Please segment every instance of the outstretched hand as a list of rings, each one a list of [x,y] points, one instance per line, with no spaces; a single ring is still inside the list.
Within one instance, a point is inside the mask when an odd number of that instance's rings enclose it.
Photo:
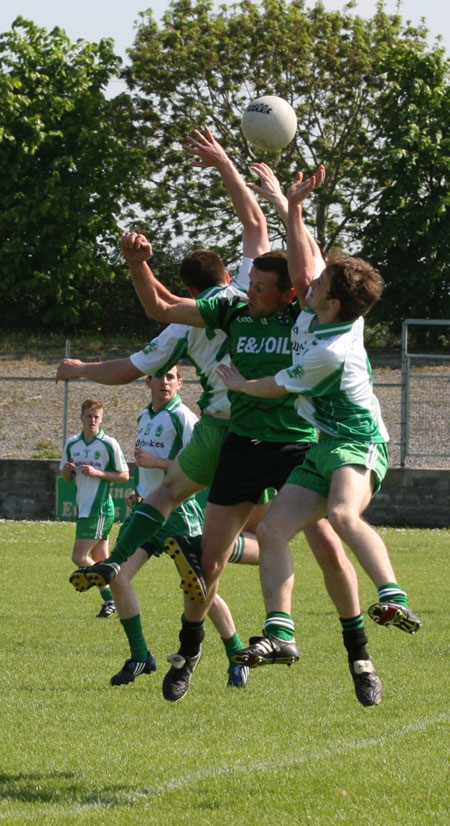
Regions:
[[[314,174],[305,180],[303,180],[303,173],[299,172],[294,181],[288,189],[287,192],[287,198],[290,204],[301,204],[310,193],[322,185],[326,174],[325,166],[321,163]]]
[[[80,377],[80,369],[85,365],[81,360],[67,358],[62,360],[61,360],[57,368],[55,380],[56,384],[60,380],[72,379]]]
[[[247,187],[271,203],[276,203],[285,197],[278,179],[270,166],[262,162],[258,162],[251,166],[252,171],[260,178],[260,185],[253,182],[247,182]]]
[[[186,136],[188,143],[183,147],[186,152],[196,157],[196,160],[190,165],[202,168],[217,167],[222,163],[229,161],[228,157],[225,151],[219,142],[214,137],[207,126],[203,132],[195,128],[193,135]]]
[[[229,365],[223,363],[217,366],[216,371],[219,376],[227,387],[232,390],[238,392],[246,380],[232,363]]]
[[[146,237],[142,234],[133,231],[124,233],[121,239],[121,249],[125,258],[128,263],[140,263],[146,260],[152,256],[152,248],[151,244]]]

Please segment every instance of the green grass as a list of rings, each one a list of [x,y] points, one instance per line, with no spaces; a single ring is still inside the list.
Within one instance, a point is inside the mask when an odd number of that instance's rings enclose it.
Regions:
[[[1,603],[0,740],[0,823],[73,826],[143,826],[215,826],[245,824],[252,826],[384,826],[387,822],[416,826],[447,826],[449,814],[445,775],[448,767],[449,680],[448,673],[449,531],[383,530],[401,583],[408,589],[411,605],[425,623],[417,637],[378,628],[367,619],[371,653],[384,686],[383,702],[376,708],[364,709],[356,700],[347,667],[338,620],[324,590],[318,568],[302,542],[294,545],[297,579],[294,612],[302,660],[291,668],[269,667],[253,671],[246,691],[227,691],[224,648],[209,624],[203,657],[185,701],[171,705],[161,697],[166,655],[176,650],[181,604],[176,571],[169,559],[151,560],[135,580],[144,613],[144,627],[159,667],[155,674],[139,677],[132,686],[111,688],[108,680],[127,656],[127,643],[116,616],[105,622],[94,618],[100,604],[97,593],[77,594],[68,583],[74,524],[0,522],[0,541],[3,582]],[[263,616],[257,569],[233,565],[224,573],[221,592],[231,605],[241,637],[260,632]],[[362,572],[360,576],[362,604],[367,607],[377,592]]]

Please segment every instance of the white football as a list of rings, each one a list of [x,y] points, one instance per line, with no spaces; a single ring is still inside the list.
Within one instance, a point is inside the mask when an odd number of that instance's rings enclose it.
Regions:
[[[248,142],[258,148],[276,150],[286,147],[294,138],[297,127],[297,118],[294,110],[288,102],[278,96],[266,95],[250,102],[242,114],[241,125],[243,133]]]

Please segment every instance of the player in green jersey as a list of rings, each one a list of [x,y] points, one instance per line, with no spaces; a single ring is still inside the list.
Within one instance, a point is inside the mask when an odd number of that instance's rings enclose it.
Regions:
[[[75,483],[77,488],[76,497],[77,511],[76,536],[72,552],[72,561],[79,566],[92,566],[108,557],[108,537],[114,521],[114,507],[110,492],[110,482],[127,481],[129,477],[128,467],[118,442],[103,431],[102,426],[104,409],[101,402],[93,399],[85,399],[81,407],[81,415],[82,429],[80,433],[70,437],[65,444],[60,466],[61,473],[66,482]],[[103,618],[109,618],[116,610],[111,589],[107,586],[100,589],[103,604],[97,616]]]
[[[283,358],[283,363],[289,363],[289,329],[294,317],[289,306],[292,293],[289,283],[278,285],[278,273],[269,273],[270,268],[277,267],[286,274],[286,265],[281,254],[260,262],[260,266],[266,269],[267,277],[262,269],[262,282],[255,284],[251,300],[255,316],[271,316],[271,310],[281,310],[280,317],[275,320],[277,341],[274,341],[273,331],[267,336],[267,318],[262,318],[258,331],[260,352],[258,358],[263,359],[268,357]],[[337,538],[325,523],[315,543],[314,552],[323,571],[327,589],[336,606],[340,616],[344,618],[360,615],[356,575]],[[181,654],[185,640],[189,642],[190,647],[185,658],[185,666],[175,676],[172,668],[164,682],[163,693],[169,699],[176,699],[186,693],[192,671],[199,659],[199,648],[203,631],[203,618],[196,615],[191,605],[189,615],[183,623]],[[311,439],[314,431],[307,425],[299,435],[298,421],[295,421],[295,439],[299,440],[292,445],[280,443],[280,433],[273,442],[246,438],[246,446],[258,456],[263,465],[268,465],[266,451],[271,448],[279,464],[278,486],[284,481],[286,473],[286,457],[296,466],[310,441],[302,443],[301,438]],[[344,642],[359,650],[366,640],[362,626],[344,633]],[[164,516],[165,508],[152,497],[151,502],[155,507],[147,509],[144,522],[151,516],[155,518],[155,530]],[[252,335],[248,341],[240,340],[237,344],[253,357],[257,355]],[[287,417],[292,423],[295,418],[284,403],[277,414],[278,426]],[[245,325],[252,321],[244,304],[241,321],[237,322],[242,332]],[[211,576],[214,581],[221,569],[212,558]],[[272,187],[269,200],[278,196],[271,180],[264,187]],[[290,618],[277,616],[277,624],[290,623]],[[128,259],[132,273],[136,265],[140,268],[140,263]],[[229,550],[222,552],[221,565],[225,564]],[[232,470],[233,479],[231,487],[235,487],[234,481],[236,473],[240,477],[240,471]],[[264,281],[270,289],[264,296]],[[269,430],[276,433],[278,427],[274,424]],[[250,510],[255,506],[251,501],[248,505]],[[287,587],[292,588],[292,576]],[[272,417],[273,411],[268,411],[268,418]],[[280,295],[287,292],[288,296],[283,295],[280,304]],[[237,459],[240,451],[237,444]],[[289,638],[289,627],[285,633]],[[247,421],[255,419],[251,415]],[[244,467],[249,463],[245,459]],[[283,433],[282,440],[287,438]],[[141,260],[145,261],[145,253]]]
[[[363,342],[363,317],[380,297],[384,286],[380,274],[364,260],[342,256],[332,256],[319,277],[314,280],[314,267],[304,229],[301,203],[313,186],[313,182],[295,183],[289,192],[288,251],[291,276],[302,308],[293,330],[293,365],[274,374],[254,379],[244,378],[235,365],[219,367],[219,373],[234,394],[247,394],[252,400],[263,398],[274,403],[295,393],[297,414],[320,430],[320,441],[309,452],[303,465],[294,470],[257,532],[261,548],[261,580],[267,611],[287,610],[282,572],[288,562],[285,544],[297,533],[326,516],[340,537],[353,551],[379,591],[379,601],[369,608],[369,614],[378,624],[391,625],[413,634],[421,627],[420,621],[407,606],[405,591],[398,584],[387,550],[380,535],[361,517],[388,469],[387,435],[372,388],[371,372]],[[249,647],[237,655],[236,661],[253,666],[283,661],[281,640],[275,630],[270,636],[252,638]],[[368,662],[348,662],[353,675],[355,668],[371,678],[373,666]]]
[[[300,464],[315,439],[315,430],[306,421],[300,422],[294,407],[295,397],[270,402],[250,400],[242,394],[231,394],[231,415],[228,435],[224,443],[209,498],[202,545],[202,565],[208,585],[208,600],[215,594],[220,574],[227,562],[228,548],[251,512],[262,490],[269,486],[279,489],[285,482],[290,470]],[[298,309],[293,303],[294,292],[290,284],[285,256],[280,252],[269,252],[255,258],[251,272],[248,299],[214,297],[208,301],[200,299],[196,302],[174,296],[159,285],[145,261],[152,248],[143,236],[131,232],[123,238],[123,247],[138,294],[147,311],[157,319],[218,329],[227,333],[232,356],[249,375],[258,376],[266,372],[268,365],[288,366],[291,362],[290,330]],[[323,571],[327,588],[342,618],[358,618],[358,623],[344,630],[344,642],[352,651],[352,660],[369,658],[365,647],[367,642],[358,603],[356,575],[334,533],[326,519],[306,529],[307,538]],[[266,623],[266,633],[270,635],[275,631],[283,638],[282,653],[285,662],[294,662],[299,656],[293,633],[293,620],[288,612],[273,609]],[[370,696],[358,689],[358,699],[368,705],[378,702],[382,689],[374,673]],[[201,627],[207,606],[190,606],[190,625]],[[286,594],[290,600],[293,584],[292,564],[287,562],[282,572]],[[191,653],[187,682],[201,654]],[[170,671],[165,680],[170,683]]]

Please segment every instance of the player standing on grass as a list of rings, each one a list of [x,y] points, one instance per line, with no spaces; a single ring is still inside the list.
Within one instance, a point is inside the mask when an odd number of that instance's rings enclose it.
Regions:
[[[235,365],[218,367],[220,375],[237,398],[264,399],[275,404],[295,393],[297,414],[320,431],[319,443],[311,448],[303,464],[294,470],[257,531],[261,550],[260,569],[267,614],[265,636],[252,638],[249,647],[236,656],[236,661],[252,666],[285,661],[283,637],[270,620],[274,611],[291,613],[285,587],[285,572],[291,562],[286,544],[300,531],[305,531],[325,515],[341,539],[351,548],[379,591],[379,601],[369,608],[369,615],[380,625],[392,625],[413,634],[422,624],[408,607],[405,592],[398,584],[386,547],[377,532],[361,517],[379,487],[388,467],[387,434],[372,387],[371,371],[364,345],[364,316],[381,296],[384,285],[379,273],[361,259],[332,255],[319,278],[314,278],[314,265],[302,217],[302,201],[315,184],[311,181],[303,185],[299,181],[289,190],[288,241],[289,268],[302,310],[293,328],[292,337],[293,364],[272,375],[244,379]],[[351,674],[359,664],[349,661]]]
[[[76,527],[76,536],[72,552],[72,561],[79,566],[92,566],[108,557],[108,537],[114,521],[114,507],[110,492],[110,483],[129,480],[129,471],[118,442],[103,431],[101,427],[103,416],[103,404],[97,400],[87,399],[82,403],[81,412],[82,431],[68,439],[64,447],[60,468],[62,475],[66,482],[77,484],[76,501],[78,512]],[[111,588],[103,587],[100,592],[104,602],[97,616],[101,618],[107,618],[116,611]]]

